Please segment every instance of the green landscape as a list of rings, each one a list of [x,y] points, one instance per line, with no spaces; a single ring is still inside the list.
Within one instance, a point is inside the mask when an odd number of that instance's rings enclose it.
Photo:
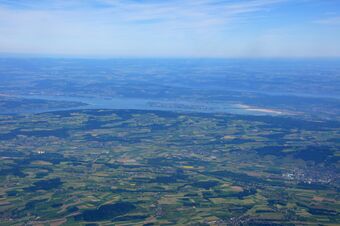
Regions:
[[[179,113],[162,111],[93,109],[60,111],[43,113],[0,116],[0,225],[197,225],[338,225],[340,220],[339,183],[340,133],[338,121],[316,121],[280,116],[252,116],[215,113]]]
[[[0,0],[0,226],[340,226],[340,0],[38,0]]]

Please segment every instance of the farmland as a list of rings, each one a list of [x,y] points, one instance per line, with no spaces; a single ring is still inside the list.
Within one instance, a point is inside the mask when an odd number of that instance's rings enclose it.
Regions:
[[[252,116],[211,113],[179,113],[162,111],[93,109],[89,110],[74,110],[22,115],[0,115],[0,188],[0,211],[1,225],[90,225],[94,224],[107,225],[164,225],[168,224],[203,225],[237,225],[244,224],[261,225],[272,224],[323,225],[337,225],[339,219],[339,131],[340,125],[338,121],[314,121],[282,116]]]

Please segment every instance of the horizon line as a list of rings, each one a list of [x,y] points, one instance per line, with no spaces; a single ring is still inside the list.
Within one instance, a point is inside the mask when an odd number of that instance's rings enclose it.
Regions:
[[[46,54],[24,53],[12,53],[0,52],[0,58],[39,58],[62,59],[100,59],[104,60],[115,59],[340,59],[340,55],[338,56],[202,56],[183,56],[185,55],[179,56],[174,56],[168,55],[170,56],[160,55],[147,55],[143,56],[139,55],[120,55],[122,56],[116,55],[81,55],[73,54],[75,55],[65,54]]]

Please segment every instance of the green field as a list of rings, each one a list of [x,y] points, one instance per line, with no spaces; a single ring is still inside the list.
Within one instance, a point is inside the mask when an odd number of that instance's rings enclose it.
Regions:
[[[308,121],[286,117],[256,116],[242,116],[223,114],[174,113],[157,111],[127,110],[74,110],[37,114],[0,116],[0,225],[208,225],[340,225],[339,177],[340,123],[336,121]]]

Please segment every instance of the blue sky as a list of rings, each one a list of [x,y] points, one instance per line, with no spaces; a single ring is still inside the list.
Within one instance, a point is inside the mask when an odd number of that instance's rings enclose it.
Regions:
[[[340,0],[0,0],[0,53],[97,57],[252,57],[340,57]]]

